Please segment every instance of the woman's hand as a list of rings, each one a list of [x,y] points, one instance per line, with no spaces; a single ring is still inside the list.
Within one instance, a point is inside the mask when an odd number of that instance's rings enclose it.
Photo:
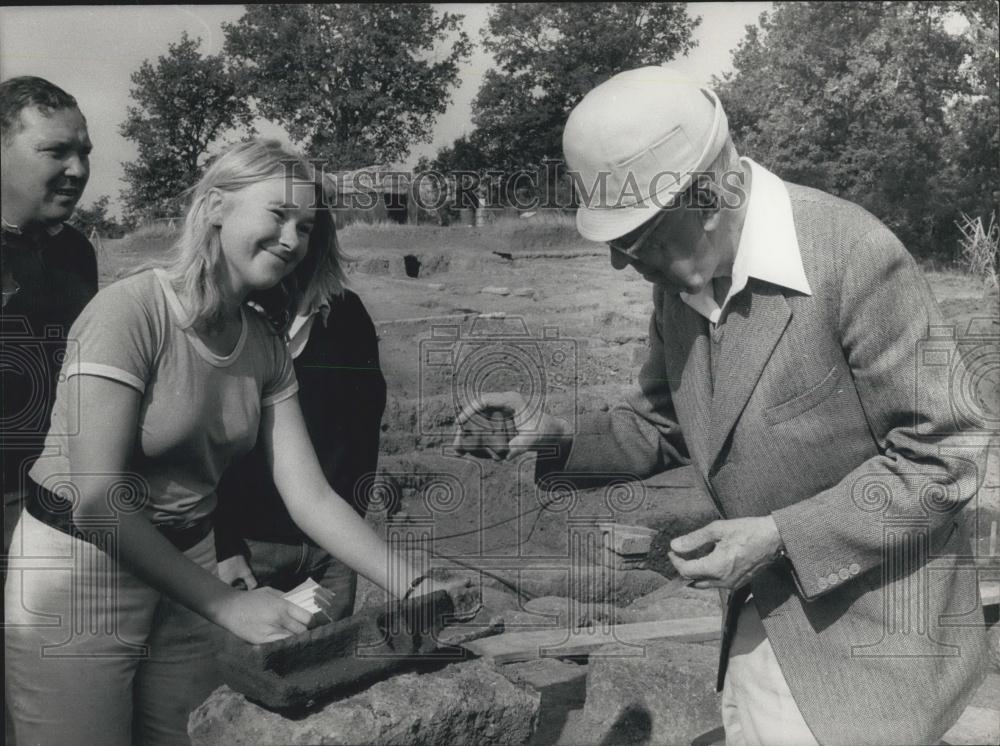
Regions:
[[[294,634],[305,632],[312,616],[309,612],[284,599],[279,591],[269,587],[264,587],[251,591],[234,591],[227,600],[220,611],[219,624],[247,642],[254,644],[259,644],[279,640]]]

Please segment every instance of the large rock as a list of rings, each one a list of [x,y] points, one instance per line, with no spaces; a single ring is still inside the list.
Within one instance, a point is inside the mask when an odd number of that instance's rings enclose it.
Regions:
[[[582,664],[569,662],[552,658],[544,658],[503,665],[498,668],[499,672],[516,684],[525,685],[542,692],[553,687],[558,687],[585,682],[589,668],[586,663]],[[576,703],[583,706],[585,692],[581,691]]]
[[[586,696],[586,681],[589,665],[547,658],[503,665],[498,668],[501,673],[516,683],[529,686],[538,691],[541,697],[538,727],[531,742],[535,746],[559,743],[566,727],[582,714]],[[563,743],[574,744],[570,741]]]
[[[331,703],[303,717],[290,718],[255,705],[225,686],[218,689],[190,716],[189,731],[193,746],[237,746],[241,744],[388,744],[406,746],[472,743],[479,744],[524,744],[534,732],[540,701],[539,693],[517,686],[479,661],[449,666],[434,673],[400,675],[375,685],[360,694]]]
[[[644,655],[625,657],[617,646],[600,647],[590,658],[584,714],[573,737],[577,743],[626,744],[642,743],[663,744],[686,744],[718,728],[721,723],[718,696],[715,691],[718,646],[660,641],[646,643]]]

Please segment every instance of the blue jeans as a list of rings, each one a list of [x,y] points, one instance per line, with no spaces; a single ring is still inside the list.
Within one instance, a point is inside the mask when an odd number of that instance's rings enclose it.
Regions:
[[[258,584],[271,586],[282,591],[290,590],[310,577],[323,587],[333,592],[335,596],[330,612],[333,621],[344,619],[353,613],[357,576],[354,571],[311,542],[281,543],[246,539],[245,542],[250,552],[249,564]]]

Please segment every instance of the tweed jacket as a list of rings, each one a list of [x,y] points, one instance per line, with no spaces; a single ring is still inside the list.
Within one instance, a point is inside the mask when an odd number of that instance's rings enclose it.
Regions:
[[[579,421],[571,449],[560,470],[563,475],[624,472],[643,478],[690,460],[723,518],[773,515],[788,556],[753,579],[752,596],[792,694],[820,744],[933,743],[956,720],[982,678],[986,651],[983,613],[975,573],[958,567],[970,551],[964,507],[974,496],[983,477],[987,437],[953,400],[951,382],[962,376],[961,362],[928,286],[913,258],[884,225],[862,208],[816,190],[787,183],[798,244],[812,296],[753,279],[730,302],[716,349],[716,380],[711,375],[712,342],[707,321],[670,290],[655,286],[648,359],[640,373],[638,391],[620,406]],[[720,686],[736,613],[731,602],[721,651]],[[750,588],[732,595],[741,603]]]

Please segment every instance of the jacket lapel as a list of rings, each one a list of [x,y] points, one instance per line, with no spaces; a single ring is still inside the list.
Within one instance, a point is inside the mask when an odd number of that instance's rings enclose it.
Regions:
[[[710,364],[710,342],[706,320],[681,300],[676,293],[664,292],[664,305],[666,320],[664,335],[664,353],[666,370],[671,381],[677,382],[673,397],[679,420],[682,424],[685,442],[695,464],[704,472],[708,468],[706,463],[708,431],[705,426],[709,422],[712,402],[712,386]]]
[[[766,364],[791,317],[791,310],[779,287],[766,283],[761,283],[751,279],[749,287],[736,297],[737,304],[727,313],[716,369],[717,377],[715,382],[707,444],[706,468],[710,468],[743,410],[762,374]]]

